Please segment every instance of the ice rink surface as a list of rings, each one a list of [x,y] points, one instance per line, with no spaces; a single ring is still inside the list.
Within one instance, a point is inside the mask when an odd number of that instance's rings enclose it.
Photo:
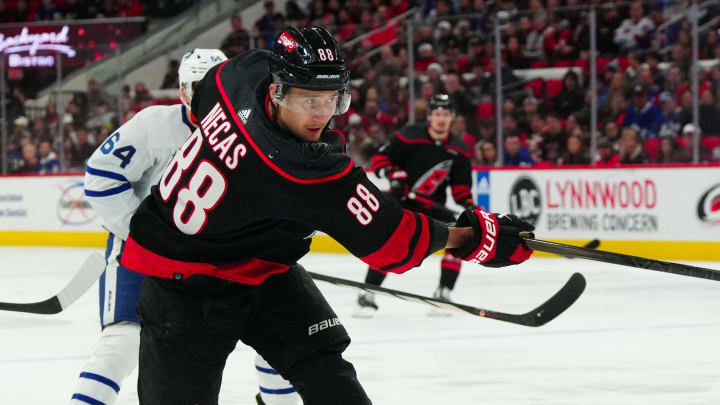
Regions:
[[[354,363],[363,385],[375,404],[447,405],[476,404],[506,405],[568,404],[697,405],[720,404],[720,282],[716,282],[580,260],[556,259],[533,259],[528,263],[507,269],[487,269],[465,263],[453,296],[456,302],[506,312],[521,313],[530,310],[554,294],[573,272],[579,271],[587,277],[588,287],[576,304],[558,318],[541,328],[530,328],[458,313],[442,318],[427,316],[429,306],[378,296],[380,311],[374,319],[352,319],[357,290],[318,283],[353,339],[345,357]],[[99,335],[97,285],[68,310],[52,316],[0,312],[0,405],[67,404],[77,377]],[[2,247],[0,251],[0,302],[34,302],[50,297],[66,284],[92,249]],[[257,387],[253,365],[254,352],[240,343],[228,361],[221,393],[221,404],[253,404]],[[439,278],[439,256],[433,256],[420,268],[387,279],[384,286],[428,295],[433,293]],[[308,270],[355,280],[363,279],[366,267],[352,256],[311,254],[302,261]],[[137,404],[134,373],[125,381],[117,405]],[[720,263],[691,263],[697,265],[720,269]]]

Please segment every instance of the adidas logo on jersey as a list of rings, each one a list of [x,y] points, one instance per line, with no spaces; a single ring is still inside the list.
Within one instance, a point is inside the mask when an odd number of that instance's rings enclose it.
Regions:
[[[238,115],[243,124],[246,124],[248,118],[252,110],[250,109],[245,109],[238,111]]]

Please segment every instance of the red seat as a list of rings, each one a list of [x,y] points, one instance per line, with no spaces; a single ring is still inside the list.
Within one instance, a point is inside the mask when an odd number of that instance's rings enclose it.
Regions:
[[[558,79],[552,79],[554,80],[550,80],[546,81],[546,95],[547,99],[551,99],[558,95],[562,90],[562,80]]]
[[[545,68],[549,67],[549,63],[545,61],[531,61],[530,66],[533,69]]]
[[[605,70],[606,65],[612,60],[609,58],[597,58],[596,63],[597,74],[600,76],[604,76]]]
[[[589,60],[579,59],[575,61],[574,62],[573,66],[582,68],[583,70],[583,72],[587,72],[590,70],[589,65]]]
[[[625,72],[628,66],[628,61],[627,57],[619,57],[618,59],[617,57],[619,67],[621,72]]]
[[[525,83],[525,87],[530,89],[533,93],[536,98],[537,98],[541,97],[544,85],[544,81],[541,79],[534,79],[529,82]]]
[[[476,119],[485,119],[494,117],[495,109],[495,103],[482,103],[478,105],[476,111]]]
[[[556,61],[554,62],[553,67],[560,68],[572,67],[574,62],[572,61],[566,60],[562,60],[560,61]]]
[[[659,138],[656,138],[652,139],[647,139],[645,142],[645,149],[650,159],[655,159],[659,152],[660,143],[660,139]]]
[[[706,147],[712,152],[715,148],[720,147],[720,136],[715,136],[713,137],[703,137],[701,141],[701,144]]]

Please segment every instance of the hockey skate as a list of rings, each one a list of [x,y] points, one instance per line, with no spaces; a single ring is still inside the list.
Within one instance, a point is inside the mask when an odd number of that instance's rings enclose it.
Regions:
[[[433,298],[439,299],[444,301],[451,302],[450,295],[451,291],[448,287],[438,286],[433,295]],[[428,316],[437,317],[448,317],[452,315],[450,311],[440,308],[433,308],[428,312]]]
[[[358,297],[357,304],[358,302],[358,307],[352,316],[356,318],[372,318],[375,312],[379,309],[375,301],[375,294],[370,292],[361,292]]]

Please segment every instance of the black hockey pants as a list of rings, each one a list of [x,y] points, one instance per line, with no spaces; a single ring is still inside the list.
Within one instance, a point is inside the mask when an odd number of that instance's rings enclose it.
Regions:
[[[309,276],[301,266],[295,265],[285,273],[272,275],[263,284],[255,286],[238,284],[206,276],[193,276],[181,281],[146,276],[138,304],[141,327],[138,390],[141,405],[217,405],[225,361],[239,340],[252,347],[285,378],[291,382],[306,405],[366,405],[371,403],[357,379],[353,366],[341,357],[350,340],[344,328]],[[255,392],[247,392],[251,399]]]

